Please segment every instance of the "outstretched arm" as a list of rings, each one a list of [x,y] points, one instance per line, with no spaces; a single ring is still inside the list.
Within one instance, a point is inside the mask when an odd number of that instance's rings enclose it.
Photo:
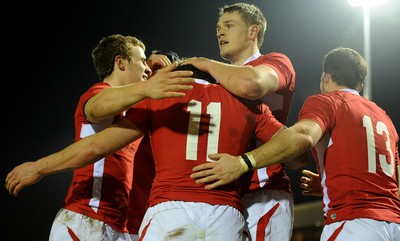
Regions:
[[[146,98],[160,99],[167,98],[177,98],[185,96],[184,90],[185,91],[191,90],[194,79],[190,77],[194,73],[190,71],[172,71],[176,68],[177,64],[176,63],[159,70],[158,72],[147,80],[127,85],[108,88],[102,90],[97,94],[88,100],[85,106],[85,114],[89,121],[96,123],[104,119],[118,114],[128,109],[133,105]]]
[[[281,131],[272,137],[269,141],[252,151],[247,153],[247,155],[255,159],[251,165],[255,169],[270,165],[284,162],[300,155],[315,145],[322,135],[322,131],[319,125],[315,122],[308,120],[301,120],[291,127]],[[208,189],[212,189],[231,182],[238,179],[243,174],[247,171],[246,165],[240,157],[227,154],[210,154],[209,157],[216,162],[210,162],[199,165],[193,168],[192,178],[196,179],[196,183],[203,184],[209,184],[204,188]]]
[[[53,174],[59,172],[78,168],[95,162],[98,160],[123,147],[142,136],[142,132],[137,129],[129,120],[121,119],[118,124],[107,128],[100,132],[82,139],[74,143],[62,150],[45,157],[41,158],[34,162],[26,162],[14,168],[7,176],[5,181],[5,185],[10,194],[10,195],[17,196],[22,189],[26,187],[34,184],[46,175]]]
[[[184,64],[191,64],[199,69],[209,73],[223,86],[229,91],[234,94],[241,97],[255,100],[272,93],[275,93],[278,87],[279,83],[278,75],[276,73],[271,67],[265,65],[261,65],[254,67],[249,65],[239,66],[225,63],[205,58],[192,57],[184,61]]]

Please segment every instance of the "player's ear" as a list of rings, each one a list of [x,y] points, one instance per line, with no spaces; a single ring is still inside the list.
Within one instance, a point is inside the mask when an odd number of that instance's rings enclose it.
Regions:
[[[257,39],[259,31],[260,31],[259,27],[256,25],[251,25],[250,28],[249,36],[252,41],[253,39],[253,41]]]
[[[332,81],[331,75],[329,73],[323,72],[322,79],[321,79],[325,85]]]
[[[364,85],[363,84],[362,82],[357,88],[357,91],[360,92],[362,91]]]
[[[117,66],[119,69],[124,70],[125,68],[125,64],[122,57],[123,56],[117,55],[114,60],[115,64],[114,62],[115,66]]]

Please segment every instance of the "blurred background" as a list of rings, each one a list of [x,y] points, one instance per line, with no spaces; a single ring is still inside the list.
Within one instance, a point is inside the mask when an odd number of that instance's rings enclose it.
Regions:
[[[1,18],[3,45],[2,55],[6,73],[3,82],[1,100],[5,109],[2,116],[4,124],[2,158],[0,165],[0,183],[4,183],[6,175],[15,166],[26,161],[32,161],[62,149],[74,141],[74,111],[80,95],[90,86],[99,81],[91,61],[91,51],[102,37],[116,33],[136,36],[145,43],[147,56],[154,49],[173,50],[183,57],[201,56],[221,61],[215,31],[218,8],[238,1],[201,0],[133,1],[61,1],[44,4],[39,2],[9,2],[8,7],[3,6]],[[293,124],[306,97],[319,92],[319,84],[323,57],[330,50],[340,46],[353,48],[365,56],[364,16],[362,7],[351,7],[346,0],[256,0],[244,1],[259,6],[266,17],[268,26],[261,52],[266,53],[274,51],[285,53],[291,59],[297,74],[296,88],[288,125]],[[63,172],[43,178],[39,183],[23,190],[17,198],[10,196],[3,187],[0,192],[0,212],[3,222],[0,226],[0,241],[38,241],[47,240],[53,219],[62,205],[73,172]],[[392,119],[399,132],[400,128],[399,95],[400,81],[400,1],[392,0],[381,6],[371,7],[369,16],[370,28],[369,57],[371,69],[371,99],[384,109]],[[292,241],[318,241],[322,223],[321,198],[302,196],[299,186],[300,170],[289,171],[295,198],[295,228]],[[306,168],[316,171],[313,160]]]

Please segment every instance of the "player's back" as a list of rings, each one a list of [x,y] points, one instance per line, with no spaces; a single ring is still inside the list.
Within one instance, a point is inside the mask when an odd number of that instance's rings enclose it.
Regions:
[[[242,206],[240,202],[239,192],[240,184],[236,182],[216,190],[205,190],[204,186],[196,184],[190,177],[193,167],[207,161],[207,153],[228,153],[232,155],[239,155],[246,151],[251,137],[254,132],[260,139],[267,140],[282,126],[272,115],[267,106],[258,101],[252,101],[233,96],[220,85],[210,84],[194,84],[193,90],[187,92],[184,98],[172,98],[161,100],[146,100],[140,103],[127,113],[127,117],[143,131],[150,129],[152,147],[156,165],[156,174],[150,199],[150,206],[163,201],[177,200],[231,205],[241,210]]]
[[[325,205],[324,210],[329,211],[327,222],[359,217],[372,218],[380,220],[391,220],[400,218],[400,202],[397,196],[397,184],[395,176],[396,152],[396,144],[398,140],[398,135],[392,122],[385,112],[374,103],[356,94],[345,91],[336,91],[322,95],[318,95],[310,98],[306,101],[305,106],[319,106],[302,110],[302,113],[307,112],[320,117],[317,121],[321,126],[324,132],[323,139],[319,141],[315,147],[314,152],[323,181],[322,185],[325,193],[324,199]]]

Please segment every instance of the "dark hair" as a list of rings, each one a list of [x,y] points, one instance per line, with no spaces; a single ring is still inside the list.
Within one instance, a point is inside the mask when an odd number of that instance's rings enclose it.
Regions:
[[[363,82],[367,74],[367,64],[365,60],[359,53],[354,50],[349,48],[340,47],[332,50],[325,55],[323,63],[323,72],[330,74],[333,81],[340,85],[346,86],[353,89],[357,89],[363,85]]]
[[[189,70],[193,72],[193,78],[195,78],[205,80],[209,82],[214,84],[218,82],[208,73],[201,70],[200,70],[191,64],[187,64],[183,65],[181,64],[174,70]]]
[[[166,55],[171,62],[176,62],[180,61],[180,59],[179,55],[175,52],[168,50],[154,50],[150,53],[153,54],[155,54]]]
[[[244,3],[240,2],[242,3],[237,3],[230,5],[226,5],[223,7],[219,8],[219,17],[226,13],[238,12],[249,27],[251,25],[256,25],[258,26],[260,30],[257,37],[258,43],[258,48],[261,48],[262,45],[264,40],[264,35],[266,31],[267,27],[267,22],[265,17],[261,11],[258,7],[252,4]]]
[[[132,46],[138,46],[145,50],[145,45],[138,39],[132,36],[124,36],[120,34],[114,34],[106,37],[103,37],[97,45],[93,50],[91,55],[95,69],[98,75],[102,81],[113,72],[115,57],[119,55],[130,62],[131,60],[130,55],[131,57]]]

